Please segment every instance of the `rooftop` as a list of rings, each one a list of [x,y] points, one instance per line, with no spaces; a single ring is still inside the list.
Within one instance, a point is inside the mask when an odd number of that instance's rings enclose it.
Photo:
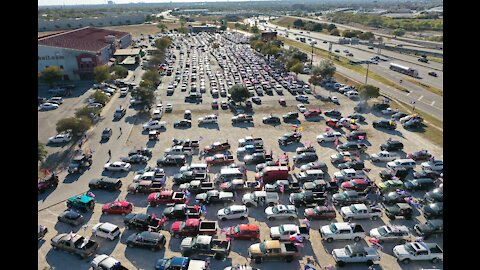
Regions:
[[[78,50],[96,52],[109,45],[105,38],[105,37],[110,35],[114,36],[119,39],[129,34],[130,33],[117,31],[96,28],[88,27],[83,28],[75,29],[76,30],[67,31],[52,35],[38,38],[38,45],[41,45],[55,47]]]

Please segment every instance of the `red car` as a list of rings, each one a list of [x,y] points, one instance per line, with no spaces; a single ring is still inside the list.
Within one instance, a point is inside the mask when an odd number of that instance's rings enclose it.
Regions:
[[[421,150],[413,153],[409,153],[407,156],[407,157],[412,159],[416,161],[425,161],[429,160],[432,156],[427,150]]]
[[[319,109],[311,109],[309,110],[305,112],[304,111],[304,115],[306,118],[311,117],[316,117],[320,115],[321,114],[321,110]]]
[[[355,124],[349,124],[344,127],[352,131],[360,129],[359,128],[359,126]]]
[[[154,207],[159,204],[166,204],[170,203],[181,204],[188,204],[189,200],[188,199],[183,192],[175,192],[172,190],[163,190],[165,191],[151,193],[148,197],[147,201],[150,205],[150,206]]]
[[[232,155],[228,154],[215,154],[214,156],[206,157],[205,160],[208,165],[224,165],[234,163],[234,158]]]
[[[218,110],[219,104],[218,106],[218,101],[217,100],[213,100],[212,105],[212,109],[217,110]]]
[[[219,142],[215,142],[212,144],[204,147],[204,151],[207,153],[209,153],[222,152],[230,149],[230,144],[227,142],[221,143]]]
[[[230,237],[236,239],[248,239],[254,241],[259,240],[260,234],[259,228],[257,225],[253,224],[241,224],[234,226],[230,227],[226,233],[226,237]]]
[[[326,120],[326,125],[333,128],[341,128],[341,127],[338,122],[339,122],[338,120],[334,119],[330,119]]]
[[[103,205],[102,209],[102,213],[105,214],[120,214],[125,215],[131,213],[133,209],[133,204],[129,202],[125,201],[115,201]]]
[[[317,206],[313,208],[306,208],[304,212],[304,216],[309,220],[316,219],[324,219],[331,220],[336,218],[336,215],[335,208],[331,206]]]
[[[358,192],[361,192],[365,190],[366,188],[370,186],[370,185],[368,181],[364,179],[355,179],[341,183],[340,189],[345,190],[343,191],[350,190],[354,190]]]

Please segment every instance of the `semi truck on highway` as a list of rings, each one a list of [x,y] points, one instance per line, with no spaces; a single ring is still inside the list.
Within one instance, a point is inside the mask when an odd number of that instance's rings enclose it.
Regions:
[[[418,77],[418,71],[414,69],[397,64],[393,63],[390,63],[390,69],[413,77]]]

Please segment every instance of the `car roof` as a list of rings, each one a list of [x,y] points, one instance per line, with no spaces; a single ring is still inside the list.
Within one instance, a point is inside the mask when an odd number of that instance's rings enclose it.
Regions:
[[[101,228],[111,232],[112,231],[118,228],[119,227],[111,223],[106,222],[104,223],[99,223],[99,228]]]
[[[246,210],[246,206],[244,205],[232,205],[227,208],[230,208],[230,210],[235,211],[242,210]]]

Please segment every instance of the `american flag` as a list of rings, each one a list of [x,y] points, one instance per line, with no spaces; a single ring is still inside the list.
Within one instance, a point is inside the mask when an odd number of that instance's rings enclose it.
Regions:
[[[283,195],[284,191],[284,186],[282,183],[280,186],[280,191]]]

